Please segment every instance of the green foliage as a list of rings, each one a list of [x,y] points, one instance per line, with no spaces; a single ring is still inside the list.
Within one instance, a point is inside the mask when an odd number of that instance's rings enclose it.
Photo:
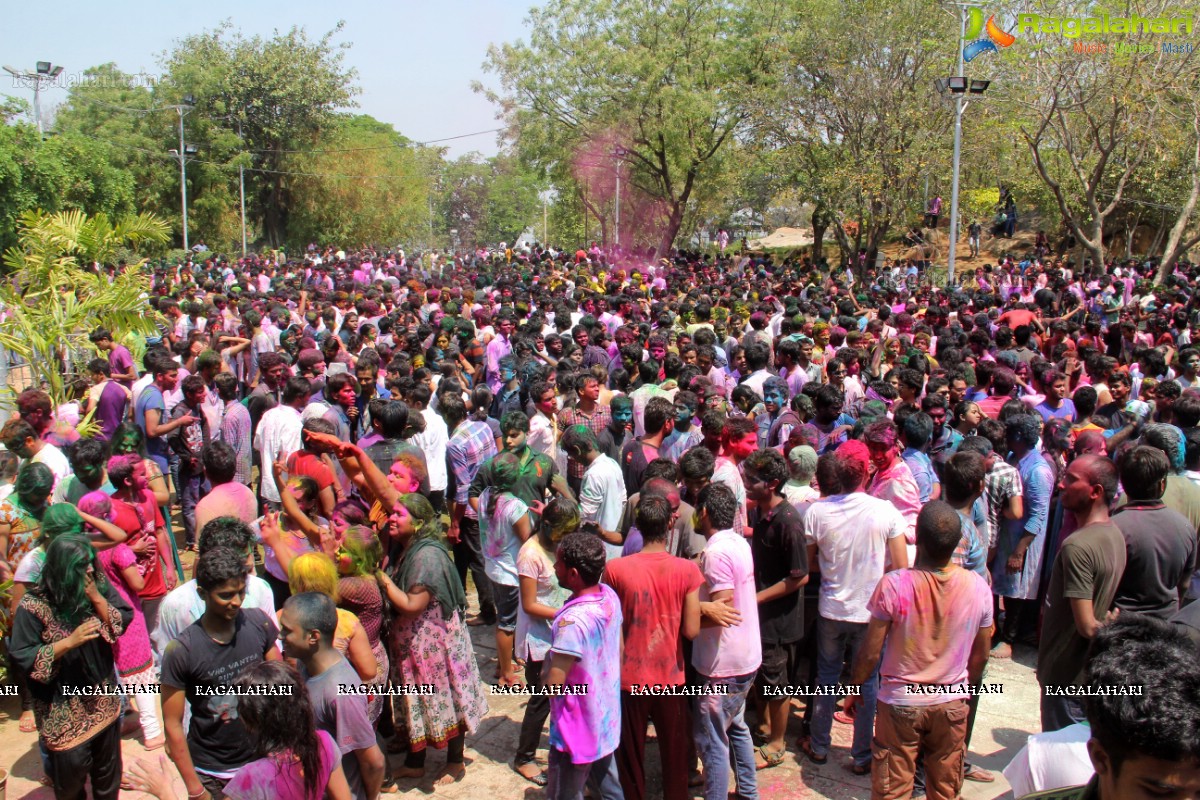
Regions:
[[[196,97],[198,141],[220,141],[216,161],[234,165],[233,151],[247,152],[247,203],[267,243],[278,246],[288,239],[288,221],[293,208],[293,177],[289,164],[293,151],[313,149],[340,110],[351,107],[358,90],[354,85],[355,73],[343,66],[348,43],[333,42],[342,25],[312,41],[303,29],[295,27],[266,39],[257,36],[246,38],[228,22],[214,30],[184,38],[164,59],[174,93],[172,102],[189,93]],[[236,168],[223,174],[236,180]]]
[[[148,215],[123,217],[112,223],[103,213],[90,217],[77,210],[57,213],[29,212],[20,217],[18,232],[19,244],[4,253],[4,264],[12,278],[0,285],[0,302],[9,314],[0,324],[0,345],[23,358],[32,368],[35,385],[43,385],[55,404],[67,401],[70,382],[82,372],[81,360],[93,352],[87,338],[92,329],[103,325],[119,336],[131,331],[148,335],[155,330],[156,318],[145,309],[150,280],[140,267],[144,261],[132,265],[112,279],[86,268],[95,262],[109,263],[120,247],[166,242],[169,228],[165,221]]]
[[[111,150],[103,143],[69,134],[39,141],[37,130],[30,124],[0,125],[0,251],[17,244],[17,224],[23,214],[38,209],[53,211],[76,209],[86,213],[129,214],[134,208],[134,177],[113,164]]]
[[[488,95],[500,105],[524,159],[547,171],[561,192],[573,181],[584,186],[585,198],[598,215],[613,202],[616,169],[625,174],[621,201],[628,220],[639,223],[622,240],[670,247],[683,224],[692,197],[712,193],[714,179],[722,174],[720,163],[748,119],[748,105],[772,75],[772,60],[779,52],[774,40],[785,16],[784,3],[774,0],[747,0],[737,3],[714,0],[664,0],[629,4],[618,0],[554,0],[529,13],[530,41],[491,47],[485,68],[499,75],[502,90]],[[614,161],[612,153],[617,145],[629,152]]]
[[[366,115],[339,118],[327,128],[313,153],[296,155],[287,163],[293,173],[291,187],[293,206],[288,228],[288,242],[301,248],[311,242],[350,245],[397,242],[426,221],[430,179],[421,152],[390,126]]]
[[[540,240],[542,228],[542,203],[539,195],[546,185],[535,171],[526,167],[515,158],[504,154],[486,160],[474,152],[446,163],[439,176],[436,241],[447,242],[450,230],[458,230],[457,238],[460,244],[512,242],[531,226]]]

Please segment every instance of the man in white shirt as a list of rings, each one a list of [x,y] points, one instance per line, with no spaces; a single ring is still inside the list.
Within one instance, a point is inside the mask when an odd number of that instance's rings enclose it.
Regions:
[[[580,518],[585,530],[589,528],[595,529],[604,542],[608,561],[622,556],[623,537],[620,532],[622,519],[627,498],[623,475],[619,462],[601,453],[595,435],[584,425],[573,425],[563,433],[561,443],[568,456],[586,465],[580,492]]]
[[[818,481],[824,498],[810,505],[805,520],[810,564],[819,562],[821,574],[817,629],[818,641],[817,686],[835,687],[842,672],[847,648],[853,648],[852,660],[858,656],[871,616],[867,605],[878,582],[887,570],[907,568],[906,523],[898,510],[890,502],[865,494],[870,458],[866,444],[852,439],[821,458],[831,460],[823,470],[818,464]],[[877,668],[862,685],[862,702],[855,717],[852,753],[856,774],[869,774],[871,766],[871,742],[879,681]],[[816,697],[810,738],[802,741],[801,748],[816,764],[826,763],[831,742],[834,696]],[[825,485],[832,480],[837,487]]]
[[[299,376],[290,378],[284,386],[281,398],[283,403],[270,409],[264,413],[254,437],[254,446],[260,455],[261,486],[260,497],[263,501],[277,506],[281,501],[272,474],[272,465],[278,460],[282,460],[302,448],[301,432],[302,428],[301,410],[305,407],[311,394],[311,385],[308,379]]]
[[[246,593],[242,606],[246,608],[259,608],[275,620],[276,614],[273,595],[269,584],[253,572],[255,534],[248,524],[233,517],[217,517],[204,526],[198,533],[198,556],[216,547],[228,547],[247,554],[247,565],[250,571],[247,578]],[[205,605],[198,592],[195,579],[180,584],[163,598],[158,614],[158,624],[150,636],[155,654],[160,658],[168,644],[203,614]]]
[[[11,419],[0,432],[0,439],[7,449],[28,463],[42,463],[50,469],[54,476],[54,488],[73,473],[69,461],[59,448],[45,441],[38,436],[33,426],[21,419]]]
[[[764,384],[767,378],[772,376],[768,368],[770,363],[770,347],[762,341],[755,341],[745,347],[744,352],[747,370],[751,373],[742,384],[749,387],[761,398],[764,394]]]
[[[445,508],[445,494],[448,484],[447,459],[447,447],[449,439],[448,427],[440,415],[428,407],[432,393],[426,384],[418,384],[409,393],[407,399],[411,411],[419,411],[425,423],[424,431],[412,437],[412,443],[421,448],[427,465],[431,504],[439,513]]]

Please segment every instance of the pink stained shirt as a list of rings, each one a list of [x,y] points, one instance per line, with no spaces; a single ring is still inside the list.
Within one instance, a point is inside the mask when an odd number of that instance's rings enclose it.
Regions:
[[[905,535],[908,544],[915,545],[915,533],[916,519],[921,507],[919,488],[910,469],[904,460],[897,457],[892,466],[886,470],[876,473],[870,485],[868,492],[871,496],[891,502],[901,514],[906,524]]]
[[[886,573],[879,582],[868,604],[871,617],[891,623],[880,664],[880,685],[878,699],[890,705],[907,706],[930,706],[958,699],[968,699],[968,661],[978,631],[992,626],[992,601],[990,588],[985,580],[972,571],[955,567],[942,572],[919,569],[904,569]]]
[[[718,678],[742,676],[755,672],[762,664],[762,648],[758,617],[758,609],[752,552],[748,540],[739,531],[723,530],[710,537],[699,562],[705,582],[700,588],[700,601],[709,601],[713,593],[733,589],[733,607],[741,614],[741,622],[733,626],[703,628],[694,640],[692,662],[697,671],[707,678]]]
[[[257,498],[253,490],[242,484],[234,482],[216,485],[197,505],[195,511],[195,524],[197,532],[202,532],[206,524],[217,517],[232,516],[248,524],[252,523],[258,518],[257,507]]]

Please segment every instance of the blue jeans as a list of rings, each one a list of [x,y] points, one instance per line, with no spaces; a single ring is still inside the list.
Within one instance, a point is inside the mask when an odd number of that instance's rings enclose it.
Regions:
[[[573,764],[568,754],[551,746],[549,752],[547,783],[545,793],[546,800],[582,800],[585,785],[590,788],[593,796],[599,800],[625,800],[619,779],[615,752],[596,761],[582,764]]]
[[[726,800],[728,796],[729,765],[733,767],[737,786],[736,795],[740,800],[758,800],[754,748],[749,730],[744,720],[746,701],[756,673],[742,676],[719,678],[700,676],[706,686],[727,686],[727,695],[707,694],[698,697],[693,725],[697,750],[704,767],[705,779],[704,800]]]
[[[817,623],[817,685],[823,687],[835,686],[839,682],[847,649],[852,650],[851,661],[856,658],[869,624],[838,621],[819,616]],[[854,731],[851,755],[857,766],[870,766],[872,762],[871,746],[878,688],[879,665],[875,664],[869,679],[861,687],[863,704],[858,708],[854,721]],[[826,756],[831,746],[831,729],[836,698],[832,696],[816,696],[811,727],[811,746],[816,756]]]
[[[196,521],[196,507],[203,493],[204,472],[193,473],[186,467],[181,467],[178,477],[177,489],[181,510],[185,541],[188,546],[195,545],[197,540]]]

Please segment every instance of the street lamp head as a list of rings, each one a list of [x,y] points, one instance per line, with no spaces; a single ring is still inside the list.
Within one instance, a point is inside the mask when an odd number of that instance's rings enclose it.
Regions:
[[[990,85],[990,80],[985,80],[973,79],[970,81],[969,92],[973,94],[981,94],[985,92]]]
[[[943,78],[939,78],[934,81],[935,90],[940,94],[944,94],[947,91],[949,84],[947,79]]]
[[[59,76],[63,71],[63,66],[56,66],[50,73],[50,78],[55,78]]]
[[[181,101],[183,105],[191,106],[195,106],[195,98],[193,94],[188,94],[183,96],[182,101]]]
[[[8,65],[4,65],[3,68],[4,70],[14,77],[22,77],[22,72],[14,67]]]
[[[184,148],[184,154],[188,156],[194,155],[198,153],[198,147],[195,145],[187,144]]]
[[[967,78],[960,76],[951,76],[948,80],[948,86],[951,93],[960,94],[967,92],[968,82]]]
[[[36,64],[36,70],[39,75],[49,75],[53,67],[52,63],[48,61],[38,61]]]

